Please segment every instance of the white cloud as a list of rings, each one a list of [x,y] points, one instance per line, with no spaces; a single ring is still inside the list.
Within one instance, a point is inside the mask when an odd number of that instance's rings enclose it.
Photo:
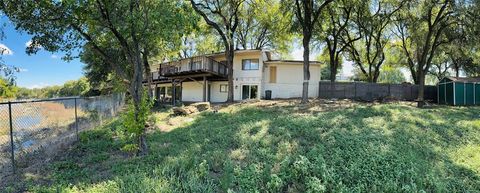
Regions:
[[[52,57],[50,58],[57,59],[58,57],[58,56],[54,54],[50,56]]]
[[[28,72],[28,69],[23,68],[19,68],[19,72]]]
[[[5,45],[0,43],[0,55],[13,55],[13,51]]]
[[[29,47],[33,42],[34,41],[30,40],[25,43],[25,47]],[[37,48],[42,48],[42,46],[41,45],[37,45]]]
[[[40,82],[40,83],[28,86],[26,87],[29,89],[34,89],[43,88],[51,85],[48,84],[43,82]]]
[[[30,40],[25,43],[25,47],[29,47],[32,43],[32,40]]]

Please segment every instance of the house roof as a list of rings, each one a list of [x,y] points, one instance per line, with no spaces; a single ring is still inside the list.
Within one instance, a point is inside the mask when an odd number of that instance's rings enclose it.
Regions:
[[[302,63],[303,65],[303,60],[267,60],[269,61],[265,61],[265,63]],[[310,61],[310,63],[315,64],[321,64],[321,62],[317,61]]]
[[[257,49],[246,49],[242,50],[234,50],[234,53],[247,53],[256,52],[260,52],[263,50]],[[204,54],[204,56],[214,56],[223,55],[226,53],[223,51],[221,52],[212,53],[208,54]]]
[[[480,77],[446,77],[444,78],[449,79],[455,82],[459,82],[476,83],[480,83]]]

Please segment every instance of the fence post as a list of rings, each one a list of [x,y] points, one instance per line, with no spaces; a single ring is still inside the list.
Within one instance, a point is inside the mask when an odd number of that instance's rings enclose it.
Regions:
[[[354,82],[354,100],[357,100],[357,82]]]
[[[76,135],[77,141],[79,140],[78,127],[78,123],[77,108],[77,98],[74,98],[75,114],[75,125]]]
[[[411,100],[414,101],[415,101],[415,98],[413,94],[413,89],[414,85],[410,85],[410,92]]]
[[[388,97],[391,97],[391,84],[388,84]]]
[[[321,81],[319,81],[319,86],[318,90],[319,88],[318,93],[318,97],[320,100],[321,96]]]
[[[11,154],[12,170],[14,174],[15,172],[15,166],[14,149],[14,143],[13,132],[12,109],[11,101],[8,102],[9,113],[9,117],[10,135],[10,140],[11,150]]]

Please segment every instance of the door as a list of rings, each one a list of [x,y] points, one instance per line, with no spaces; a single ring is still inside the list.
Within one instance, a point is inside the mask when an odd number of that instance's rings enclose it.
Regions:
[[[258,86],[256,85],[243,85],[242,88],[242,100],[251,99],[257,99],[258,93]]]
[[[160,89],[164,87],[156,87],[155,90],[155,96],[156,94],[155,99],[158,101],[162,100],[161,99]]]

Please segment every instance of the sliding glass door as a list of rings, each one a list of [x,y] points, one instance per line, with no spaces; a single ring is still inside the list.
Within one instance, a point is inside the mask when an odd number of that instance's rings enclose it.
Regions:
[[[257,99],[258,93],[258,86],[256,85],[243,85],[242,88],[242,100],[251,99]]]

